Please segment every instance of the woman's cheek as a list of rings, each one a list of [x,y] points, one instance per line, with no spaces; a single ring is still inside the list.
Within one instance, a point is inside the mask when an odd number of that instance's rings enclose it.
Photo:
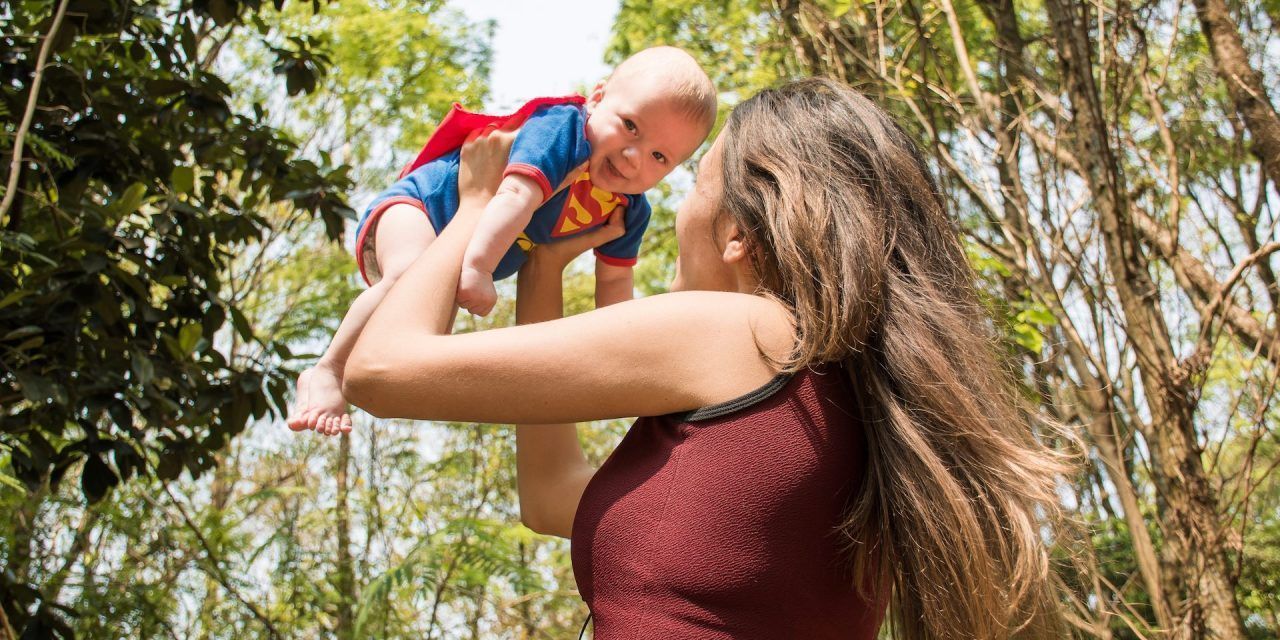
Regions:
[[[683,265],[687,259],[685,251],[686,245],[684,240],[686,231],[687,221],[686,203],[682,202],[677,211],[674,226],[676,243],[675,272],[670,289],[672,291],[683,291],[688,290],[684,283],[684,274],[686,270]]]

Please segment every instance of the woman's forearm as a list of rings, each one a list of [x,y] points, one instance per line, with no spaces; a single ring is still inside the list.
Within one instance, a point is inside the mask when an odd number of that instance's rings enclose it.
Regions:
[[[540,425],[517,425],[517,481],[522,523],[540,533],[570,538],[573,519],[582,493],[594,472],[583,453],[575,424],[544,424]],[[535,255],[520,272],[517,285],[517,324],[527,324],[557,319],[563,315],[562,282],[563,265],[544,263]]]
[[[552,425],[517,425],[517,481],[521,519],[526,526],[539,533],[567,538],[571,536],[573,519],[582,494],[594,471],[582,452],[575,424],[556,424]]]
[[[417,343],[450,333],[463,255],[478,223],[487,199],[471,198],[462,200],[455,216],[439,235],[396,282],[377,307],[361,332],[346,362],[343,379],[343,395],[351,403],[377,415],[376,403],[386,399],[390,391],[384,387],[397,353],[407,343]]]
[[[598,267],[596,272],[595,303],[596,309],[633,299],[634,295],[634,273],[631,267],[618,268],[614,267],[607,272],[608,277],[602,277],[602,270]]]

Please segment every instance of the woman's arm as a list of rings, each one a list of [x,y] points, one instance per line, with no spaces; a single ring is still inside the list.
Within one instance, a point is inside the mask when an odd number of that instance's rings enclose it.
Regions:
[[[459,182],[461,202],[457,216],[390,290],[362,332],[346,365],[343,391],[348,400],[374,415],[421,419],[507,423],[561,423],[688,410],[734,398],[767,382],[775,372],[759,354],[761,347],[778,356],[790,349],[791,331],[786,312],[778,304],[756,296],[735,293],[697,292],[666,294],[622,303],[570,318],[462,335],[448,336],[463,252],[481,211],[500,180],[511,133],[498,132],[464,147]]]
[[[573,522],[580,499],[595,471],[582,452],[576,424],[548,424],[544,425],[517,425],[517,479],[521,521],[535,532],[569,538],[571,534]],[[563,310],[563,270],[577,254],[621,236],[623,231],[620,216],[615,216],[599,229],[564,241],[535,247],[519,274],[517,289],[516,318],[518,325],[561,319]]]
[[[597,259],[595,273],[596,278],[595,291],[595,307],[599,308],[633,299],[634,287],[634,268],[630,266],[617,266],[609,264]]]

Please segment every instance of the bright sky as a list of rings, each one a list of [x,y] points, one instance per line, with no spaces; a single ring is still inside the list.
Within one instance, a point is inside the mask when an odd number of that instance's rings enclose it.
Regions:
[[[509,113],[531,98],[552,95],[563,95],[592,86],[607,75],[612,68],[602,61],[620,2],[604,0],[547,0],[534,3],[523,0],[453,0],[455,6],[472,20],[494,19],[497,23],[494,39],[489,101],[485,106],[488,113]],[[674,186],[677,196],[691,187],[691,174],[680,166],[666,180]]]
[[[540,96],[569,94],[585,85],[589,88],[606,75],[610,68],[602,61],[618,3],[598,0],[555,0],[532,2],[525,0],[462,0],[454,4],[471,20],[495,20],[497,24],[493,44],[493,62],[490,86],[492,94],[485,110],[497,113],[510,112],[529,99]]]

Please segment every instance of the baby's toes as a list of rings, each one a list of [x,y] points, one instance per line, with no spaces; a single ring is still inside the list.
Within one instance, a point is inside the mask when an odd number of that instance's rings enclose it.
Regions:
[[[352,421],[350,415],[343,414],[345,415],[341,416],[339,427],[343,433],[350,433],[352,430]]]
[[[303,420],[307,429],[315,430],[319,431],[322,416],[318,410],[312,409],[304,413]]]

